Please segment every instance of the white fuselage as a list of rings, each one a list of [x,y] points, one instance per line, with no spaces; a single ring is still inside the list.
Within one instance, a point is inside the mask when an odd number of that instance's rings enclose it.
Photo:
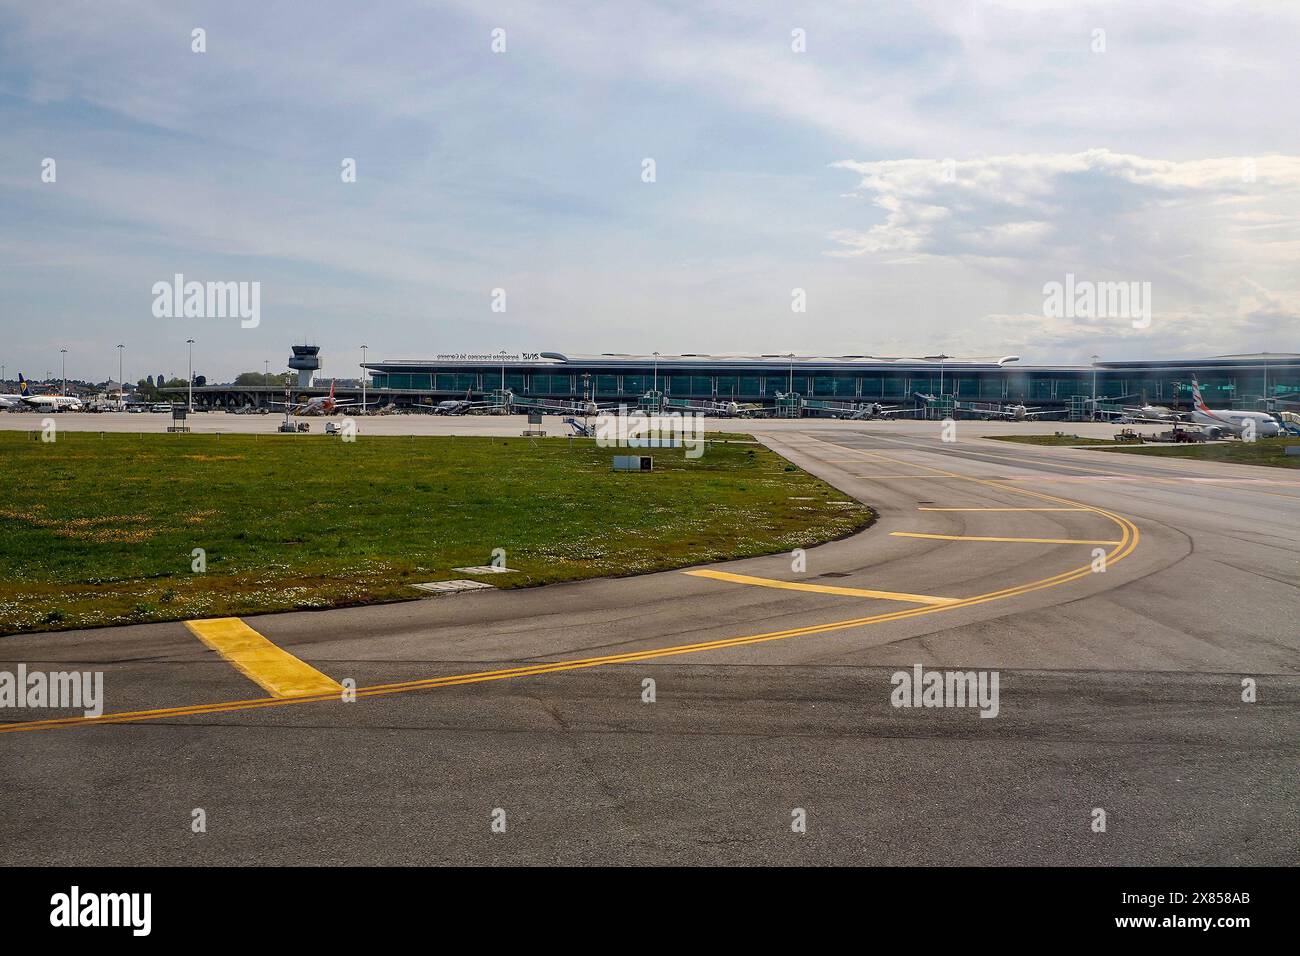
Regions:
[[[83,405],[81,399],[71,396],[41,395],[25,395],[20,397],[21,401],[30,407],[45,410],[80,410]]]
[[[1240,436],[1250,427],[1248,423],[1254,421],[1255,437],[1273,437],[1282,433],[1282,427],[1272,416],[1265,413],[1222,409],[1197,408],[1191,411],[1192,422],[1208,429],[1218,428]]]

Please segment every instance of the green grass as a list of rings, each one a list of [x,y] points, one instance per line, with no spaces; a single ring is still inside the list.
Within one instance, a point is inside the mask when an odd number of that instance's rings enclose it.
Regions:
[[[1114,445],[1113,441],[1109,439],[1086,438],[1075,436],[1041,435],[1008,435],[1004,436],[983,436],[995,440],[1045,446]]]
[[[654,450],[654,473],[611,473],[612,450],[585,441],[450,437],[361,437],[355,444],[316,435],[104,435],[66,432],[47,445],[18,432],[2,432],[0,447],[0,633],[350,605],[420,596],[409,584],[467,576],[450,570],[456,566],[489,564],[497,547],[520,573],[484,578],[499,588],[654,571],[814,545],[858,530],[874,519],[870,510],[760,446],[713,443],[699,460],[686,459],[681,450]],[[206,573],[190,570],[195,547],[206,551]]]
[[[1288,438],[1262,438],[1252,442],[1233,441],[1207,444],[1149,445],[1117,445],[1110,450],[1132,454],[1201,460],[1286,468],[1300,468],[1300,455],[1285,455],[1285,446],[1300,444],[1300,439],[1293,436]]]
[[[712,441],[752,443],[756,440],[752,434],[746,433],[722,431],[711,431],[706,428],[706,436],[708,440]]]

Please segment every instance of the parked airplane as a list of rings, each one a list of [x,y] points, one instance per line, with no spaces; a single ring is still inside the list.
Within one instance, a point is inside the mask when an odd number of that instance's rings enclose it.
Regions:
[[[464,399],[441,401],[431,409],[434,415],[457,415],[502,412],[510,410],[519,411],[534,411],[548,414],[594,416],[616,409],[617,405],[600,405],[588,399],[567,401],[561,400],[517,399],[511,390],[494,392],[491,400],[473,401],[468,390]]]
[[[31,392],[29,382],[19,372],[19,393],[15,395],[2,395],[0,399],[3,403],[0,407],[15,407],[24,406],[49,411],[80,410],[84,407],[82,400],[74,396],[39,394]]]
[[[620,405],[609,403],[602,405],[591,399],[582,399],[565,401],[537,400],[517,400],[517,407],[527,411],[536,411],[548,414],[594,417],[605,413],[616,412]]]
[[[715,402],[716,413],[723,418],[734,419],[747,418],[751,415],[756,415],[763,410],[763,406],[756,402],[737,402],[735,398],[725,402]]]
[[[1028,407],[1022,404],[1015,404],[992,409],[972,409],[973,413],[988,418],[994,418],[1018,421],[1027,421],[1044,416],[1061,415],[1065,413],[1060,409],[1048,409],[1044,410],[1037,407]]]
[[[1194,409],[1192,418],[1213,436],[1216,430],[1225,429],[1239,436],[1249,428],[1248,422],[1254,422],[1255,434],[1259,437],[1272,437],[1282,434],[1284,430],[1280,422],[1269,413],[1208,408],[1202,396],[1197,382],[1194,377],[1192,381]]]
[[[734,418],[739,417],[748,417],[762,410],[763,405],[755,403],[744,403],[733,400],[723,400],[711,399],[691,403],[682,410],[702,412],[709,416]],[[669,410],[676,409],[677,405],[670,405]]]
[[[474,403],[468,400],[448,400],[439,402],[433,409],[433,414],[438,415],[460,415],[468,412],[473,407]]]
[[[269,405],[286,408],[296,415],[302,416],[313,415],[329,415],[341,409],[359,406],[378,405],[379,401],[363,403],[359,401],[337,401],[334,395],[335,384],[332,379],[329,395],[323,396],[317,396],[305,402],[268,402]]]
[[[563,401],[534,400],[519,403],[519,407],[527,411],[538,411],[544,414],[573,415],[587,417],[594,417],[606,413],[617,411],[619,406],[614,404],[601,405],[590,399]]]
[[[1210,409],[1203,398],[1197,380],[1192,378],[1193,407],[1189,413],[1180,413],[1154,406],[1145,406],[1139,411],[1158,410],[1168,414],[1144,415],[1128,415],[1128,419],[1132,422],[1166,424],[1180,422],[1198,427],[1211,438],[1219,438],[1228,433],[1240,437],[1253,427],[1255,437],[1272,437],[1284,434],[1285,426],[1269,413],[1224,409]]]
[[[471,390],[467,390],[464,398],[456,400],[446,400],[438,402],[432,409],[432,413],[436,415],[462,415],[477,411],[478,409],[499,408],[501,402],[482,401],[476,402],[471,399]]]
[[[1145,404],[1141,406],[1124,406],[1122,414],[1115,418],[1114,422],[1122,424],[1148,422],[1152,421],[1174,423],[1186,420],[1181,414],[1168,406]]]
[[[874,402],[857,408],[849,417],[853,419],[880,419],[898,415],[907,415],[915,413],[915,409],[898,406],[886,406],[878,402]]]

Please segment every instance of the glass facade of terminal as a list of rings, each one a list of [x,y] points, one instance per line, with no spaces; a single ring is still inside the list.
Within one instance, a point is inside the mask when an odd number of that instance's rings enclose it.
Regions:
[[[577,399],[589,394],[598,401],[635,401],[656,386],[669,398],[772,403],[778,392],[794,391],[807,398],[894,403],[909,401],[916,393],[940,394],[939,366],[872,365],[818,368],[812,361],[791,370],[770,362],[739,369],[733,361],[712,366],[700,361],[688,370],[663,361],[656,372],[649,362],[642,367],[626,362],[619,368],[601,367],[601,363],[572,360],[564,365],[506,365],[503,384],[517,395],[545,399]],[[1264,396],[1284,401],[1300,401],[1300,358],[1285,355],[1267,362],[1260,356],[1172,363],[1108,363],[1097,368],[1008,366],[954,367],[943,369],[942,392],[961,401],[1067,405],[1073,396],[1107,398],[1118,402],[1189,403],[1192,377],[1197,377],[1206,401],[1214,407],[1255,407]],[[441,399],[488,392],[503,386],[502,366],[419,367],[414,363],[375,363],[371,365],[373,387],[412,390]]]

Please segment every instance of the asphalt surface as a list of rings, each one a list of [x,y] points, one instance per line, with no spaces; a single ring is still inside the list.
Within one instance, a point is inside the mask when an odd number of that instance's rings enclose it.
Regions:
[[[102,669],[109,713],[144,712],[128,723],[49,725],[68,711],[2,712],[35,728],[0,734],[0,861],[9,864],[517,863],[932,864],[1295,864],[1300,834],[1297,759],[1300,754],[1300,474],[1279,470],[1005,444],[977,436],[1063,426],[959,423],[958,442],[941,442],[938,423],[747,422],[788,458],[877,508],[881,519],[864,534],[807,551],[802,571],[788,553],[706,568],[767,581],[951,599],[945,605],[766,586],[676,572],[517,591],[484,591],[378,607],[246,618],[262,636],[337,681],[355,680],[360,698],[217,707],[267,694],[178,623],[0,640],[0,668]],[[892,674],[915,667],[997,672],[998,716],[984,719],[974,707],[892,707]],[[392,418],[442,428],[471,419]],[[206,833],[191,832],[194,809],[206,812]],[[1255,681],[1257,701],[1242,702],[1245,678]],[[806,833],[791,830],[796,811],[806,812]],[[495,810],[504,810],[505,833],[492,830]],[[646,678],[654,680],[655,702],[643,701]],[[969,538],[1048,538],[1040,543]]]
[[[531,428],[526,415],[491,416],[485,415],[440,416],[424,413],[354,416],[358,435],[428,435],[519,436],[523,430]],[[164,434],[173,423],[170,415],[162,413],[45,413],[23,410],[0,413],[0,430],[41,432],[48,418],[60,429],[86,432]],[[188,418],[186,425],[193,434],[275,434],[285,417],[281,414],[241,415],[222,412],[197,412]],[[1062,429],[1081,436],[1110,438],[1118,427],[1100,423],[1025,422],[1011,423],[962,421],[963,434],[980,435],[1015,433],[1049,434]],[[839,427],[857,423],[816,420],[735,419],[709,417],[706,421],[709,431],[778,433],[812,424],[818,427]],[[327,421],[341,422],[347,417],[340,412],[328,417],[306,415],[293,420],[309,425],[308,437],[321,434]],[[541,428],[551,437],[561,437],[573,433],[560,416],[544,415]],[[917,426],[915,422],[872,422],[872,427],[898,433]]]

